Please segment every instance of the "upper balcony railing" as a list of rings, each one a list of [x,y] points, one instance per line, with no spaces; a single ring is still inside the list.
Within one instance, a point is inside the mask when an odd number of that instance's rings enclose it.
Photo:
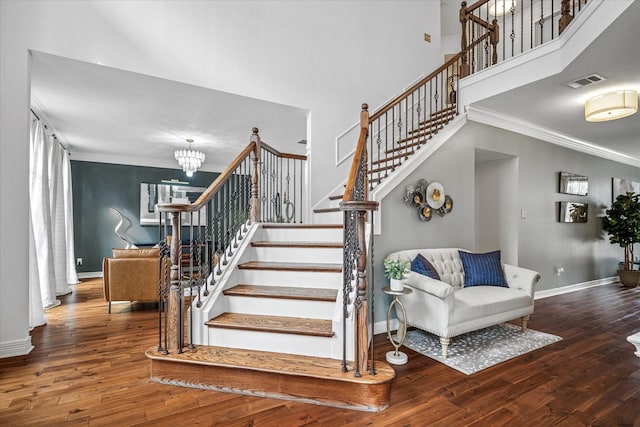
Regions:
[[[585,5],[588,0],[481,0],[469,6],[466,1],[462,1],[459,17],[462,26],[461,47],[462,59],[461,76],[464,77],[515,56],[558,37]]]

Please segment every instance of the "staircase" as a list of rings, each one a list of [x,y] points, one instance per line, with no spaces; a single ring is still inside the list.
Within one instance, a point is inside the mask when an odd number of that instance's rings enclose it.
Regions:
[[[160,282],[158,346],[147,350],[154,382],[291,400],[365,411],[380,411],[388,406],[394,371],[387,363],[374,360],[371,305],[373,298],[368,276],[370,263],[367,227],[372,227],[378,203],[370,199],[370,192],[406,162],[458,115],[459,79],[496,62],[500,27],[496,19],[490,23],[480,15],[490,0],[480,0],[472,6],[462,5],[460,16],[463,27],[463,50],[370,116],[365,103],[360,116],[360,134],[345,187],[328,198],[328,205],[314,209],[316,225],[301,225],[304,209],[304,156],[282,153],[261,142],[256,127],[248,145],[195,203],[160,206],[162,224],[169,224],[173,233],[170,249],[166,240],[167,227],[159,226],[161,256],[165,269]],[[187,270],[181,261],[184,247],[180,232],[189,225]],[[561,0],[563,25],[568,25],[569,0]],[[425,156],[446,137],[446,130],[425,152]],[[188,310],[184,310],[184,295],[190,295]],[[272,221],[300,222],[296,224],[271,224]],[[475,31],[475,24],[486,30]]]
[[[342,286],[343,226],[333,224],[315,225],[293,224],[255,224],[256,229],[245,249],[246,259],[239,262],[228,280],[217,282],[223,288],[215,301],[203,308],[204,312],[216,312],[205,323],[207,328],[206,345],[200,344],[179,354],[164,354],[156,349],[149,349],[146,354],[151,360],[151,377],[155,382],[294,400],[365,411],[379,411],[388,406],[391,382],[395,375],[394,370],[384,362],[377,363],[375,375],[366,372],[360,377],[353,376],[351,363],[347,361],[346,372],[342,369],[343,350],[347,352],[347,360],[353,359],[353,348],[343,348],[341,320],[342,300]],[[348,334],[353,335],[352,327],[346,329]]]

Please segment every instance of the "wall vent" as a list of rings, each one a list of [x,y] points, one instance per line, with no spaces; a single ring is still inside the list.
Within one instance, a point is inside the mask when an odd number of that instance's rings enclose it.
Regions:
[[[606,78],[598,74],[591,74],[593,75],[586,76],[570,82],[564,84],[574,89],[576,89],[588,85],[606,80]]]

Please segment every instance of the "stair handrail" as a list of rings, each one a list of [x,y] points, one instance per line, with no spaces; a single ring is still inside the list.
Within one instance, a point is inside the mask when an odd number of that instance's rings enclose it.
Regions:
[[[439,131],[443,125],[459,114],[457,100],[463,51],[453,55],[443,64],[378,109],[369,118],[368,128],[370,157],[369,162],[369,174],[371,175],[368,188],[371,190],[384,179],[415,151],[423,145]]]
[[[463,52],[459,52],[447,60],[444,64],[437,68],[432,72],[421,79],[392,100],[377,109],[369,118],[369,122],[376,120],[382,116],[386,112],[387,112],[401,101],[407,98],[419,88],[423,86],[438,75],[455,64],[460,58]]]
[[[302,193],[299,198],[294,194],[292,201],[286,194],[284,202],[280,194],[291,185],[303,187],[303,164],[296,168],[297,162],[306,162],[307,156],[281,152],[261,141],[258,128],[253,128],[249,143],[193,203],[167,203],[158,205],[160,262],[158,290],[159,300],[158,327],[158,351],[182,353],[184,346],[194,347],[192,334],[185,338],[184,287],[189,289],[190,300],[189,331],[194,331],[193,318],[194,308],[200,308],[209,291],[216,283],[216,277],[222,274],[222,269],[234,255],[249,226],[253,223],[272,221],[285,222],[285,217],[281,215],[283,204],[291,208],[293,218],[287,218],[290,222],[295,221],[296,207],[302,220],[302,209],[296,202],[303,203]],[[183,244],[183,227],[189,227],[188,240]],[[291,173],[291,162],[293,162],[293,177]]]

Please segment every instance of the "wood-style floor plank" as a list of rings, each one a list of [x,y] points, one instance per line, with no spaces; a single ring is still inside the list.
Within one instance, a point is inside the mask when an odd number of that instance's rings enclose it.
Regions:
[[[156,345],[157,312],[149,307],[126,303],[113,304],[113,314],[109,315],[101,294],[101,282],[98,278],[75,286],[73,294],[61,298],[64,304],[47,312],[48,324],[32,331],[32,341],[36,348],[30,355],[0,360],[0,426],[204,425],[209,426],[441,426],[445,427],[502,425],[507,426],[640,426],[640,360],[625,337],[640,330],[640,288],[628,289],[607,285],[536,301],[535,312],[530,321],[531,328],[561,336],[564,340],[469,376],[465,375],[407,349],[409,364],[397,367],[391,394],[391,406],[384,411],[374,414],[271,399],[170,386],[151,382],[145,350]],[[376,336],[378,359],[392,349],[384,334]]]

